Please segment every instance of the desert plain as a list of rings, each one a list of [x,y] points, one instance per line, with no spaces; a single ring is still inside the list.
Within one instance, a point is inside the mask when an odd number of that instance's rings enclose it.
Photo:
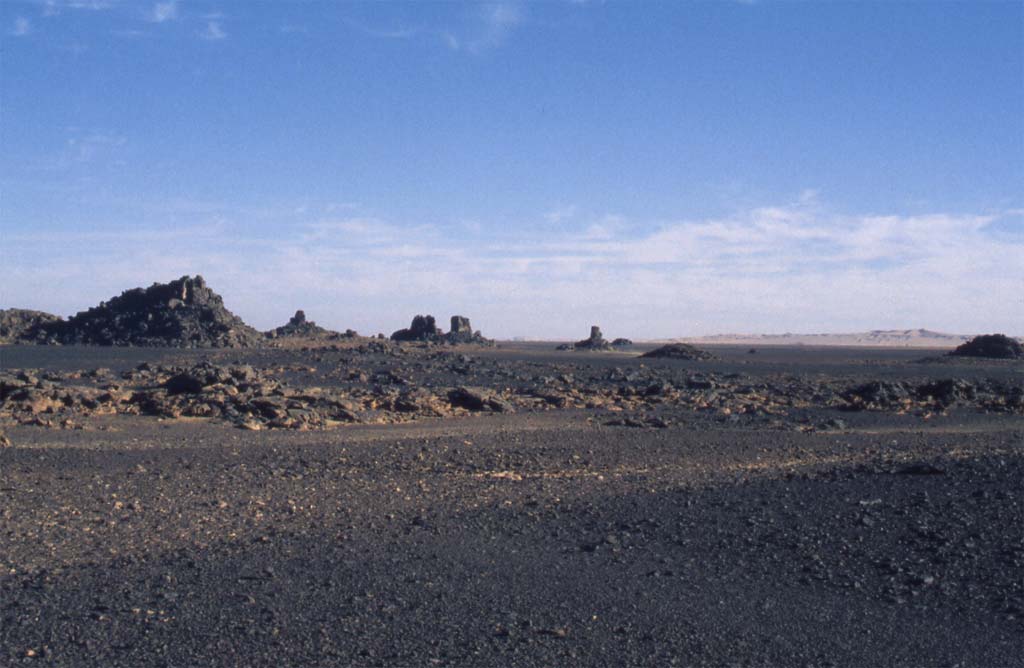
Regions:
[[[461,666],[616,665],[1012,666],[1024,655],[1024,414],[1019,404],[1024,362],[950,357],[939,350],[867,348],[704,346],[713,359],[641,358],[652,345],[600,352],[555,350],[555,344],[499,342],[495,347],[363,340],[251,350],[14,345],[0,347],[7,445],[0,450],[0,665],[118,666]]]

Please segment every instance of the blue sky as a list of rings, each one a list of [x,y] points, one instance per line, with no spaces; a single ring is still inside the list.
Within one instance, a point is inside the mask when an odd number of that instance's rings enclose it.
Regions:
[[[414,313],[467,314],[487,335],[579,337],[595,322],[611,335],[644,338],[732,332],[807,332],[920,327],[961,332],[1024,330],[1024,2],[959,3],[579,2],[469,4],[445,3],[6,1],[0,4],[0,230],[5,278],[0,307],[33,307],[68,315],[134,286],[201,272],[237,314],[262,329],[277,326],[300,307],[321,324],[371,333],[403,327]]]

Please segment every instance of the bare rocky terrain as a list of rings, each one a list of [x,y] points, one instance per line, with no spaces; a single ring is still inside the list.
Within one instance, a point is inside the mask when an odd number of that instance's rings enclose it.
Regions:
[[[551,344],[453,345],[352,338],[282,348],[208,349],[0,346],[0,428],[11,443],[0,452],[0,665],[127,666],[266,666],[803,665],[1012,666],[1024,652],[1024,366],[1020,361],[949,357],[937,351],[789,348],[708,347],[712,359],[642,358],[653,346],[633,346],[627,351],[556,351]]]

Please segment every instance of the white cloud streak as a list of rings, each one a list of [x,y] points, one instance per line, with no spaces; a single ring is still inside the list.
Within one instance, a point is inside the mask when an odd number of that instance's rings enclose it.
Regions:
[[[148,18],[151,22],[158,23],[162,23],[177,19],[178,15],[178,8],[176,0],[170,0],[166,2],[159,2],[154,5],[150,13]]]
[[[503,3],[497,3],[481,5],[480,23],[481,27],[477,34],[467,41],[467,47],[470,52],[477,53],[503,45],[511,33],[524,22],[524,14],[519,4]]]
[[[223,30],[219,21],[212,20],[207,22],[206,27],[199,34],[200,38],[210,41],[217,41],[225,39],[227,37],[227,33]]]
[[[280,324],[298,307],[322,324],[372,333],[400,328],[414,313],[429,312],[441,318],[460,312],[489,335],[579,338],[590,324],[600,324],[610,335],[643,338],[696,335],[723,332],[813,332],[922,327],[961,333],[993,331],[1024,335],[1021,287],[1024,283],[1024,232],[994,231],[1020,219],[1020,214],[847,215],[829,212],[813,201],[778,207],[760,207],[723,219],[664,221],[637,233],[637,223],[618,218],[579,221],[578,228],[536,239],[493,236],[429,225],[409,226],[372,218],[323,219],[294,224],[286,233],[262,240],[242,233],[230,219],[199,234],[152,236],[145,232],[49,240],[9,237],[13,270],[6,294],[19,305],[70,313],[125,289],[190,273],[202,273],[240,315],[263,329]]]
[[[31,34],[32,30],[31,22],[26,17],[17,17],[14,21],[12,29],[10,33],[12,36],[21,37]]]

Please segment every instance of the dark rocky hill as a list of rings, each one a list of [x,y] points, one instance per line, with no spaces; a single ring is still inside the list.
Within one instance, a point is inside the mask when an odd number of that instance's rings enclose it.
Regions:
[[[393,333],[390,338],[394,341],[425,341],[439,343],[461,344],[472,343],[486,345],[492,345],[493,341],[485,338],[479,331],[474,331],[469,318],[457,315],[451,317],[451,331],[446,334],[437,326],[433,315],[416,315],[413,319],[410,327],[399,330]]]
[[[677,343],[666,345],[643,354],[641,357],[648,358],[662,358],[692,360],[707,360],[714,359],[714,356],[707,352],[687,344]]]
[[[297,310],[294,316],[285,325],[270,331],[266,334],[268,338],[294,337],[305,338],[322,338],[334,336],[342,336],[337,332],[332,331],[319,326],[314,322],[307,319],[303,310]]]
[[[957,356],[977,357],[1003,359],[1024,359],[1024,346],[1018,341],[1008,336],[1001,334],[990,334],[977,336],[956,348],[950,355]]]
[[[74,316],[66,321],[45,325],[46,342],[114,346],[159,346],[201,348],[224,347],[253,347],[263,345],[264,336],[225,308],[222,298],[207,286],[203,278],[186,276],[166,284],[157,283],[148,288],[135,288]]]
[[[45,338],[46,334],[45,328],[63,320],[58,316],[44,312],[25,309],[8,309],[0,311],[0,343],[25,343],[36,342],[40,337]]]

